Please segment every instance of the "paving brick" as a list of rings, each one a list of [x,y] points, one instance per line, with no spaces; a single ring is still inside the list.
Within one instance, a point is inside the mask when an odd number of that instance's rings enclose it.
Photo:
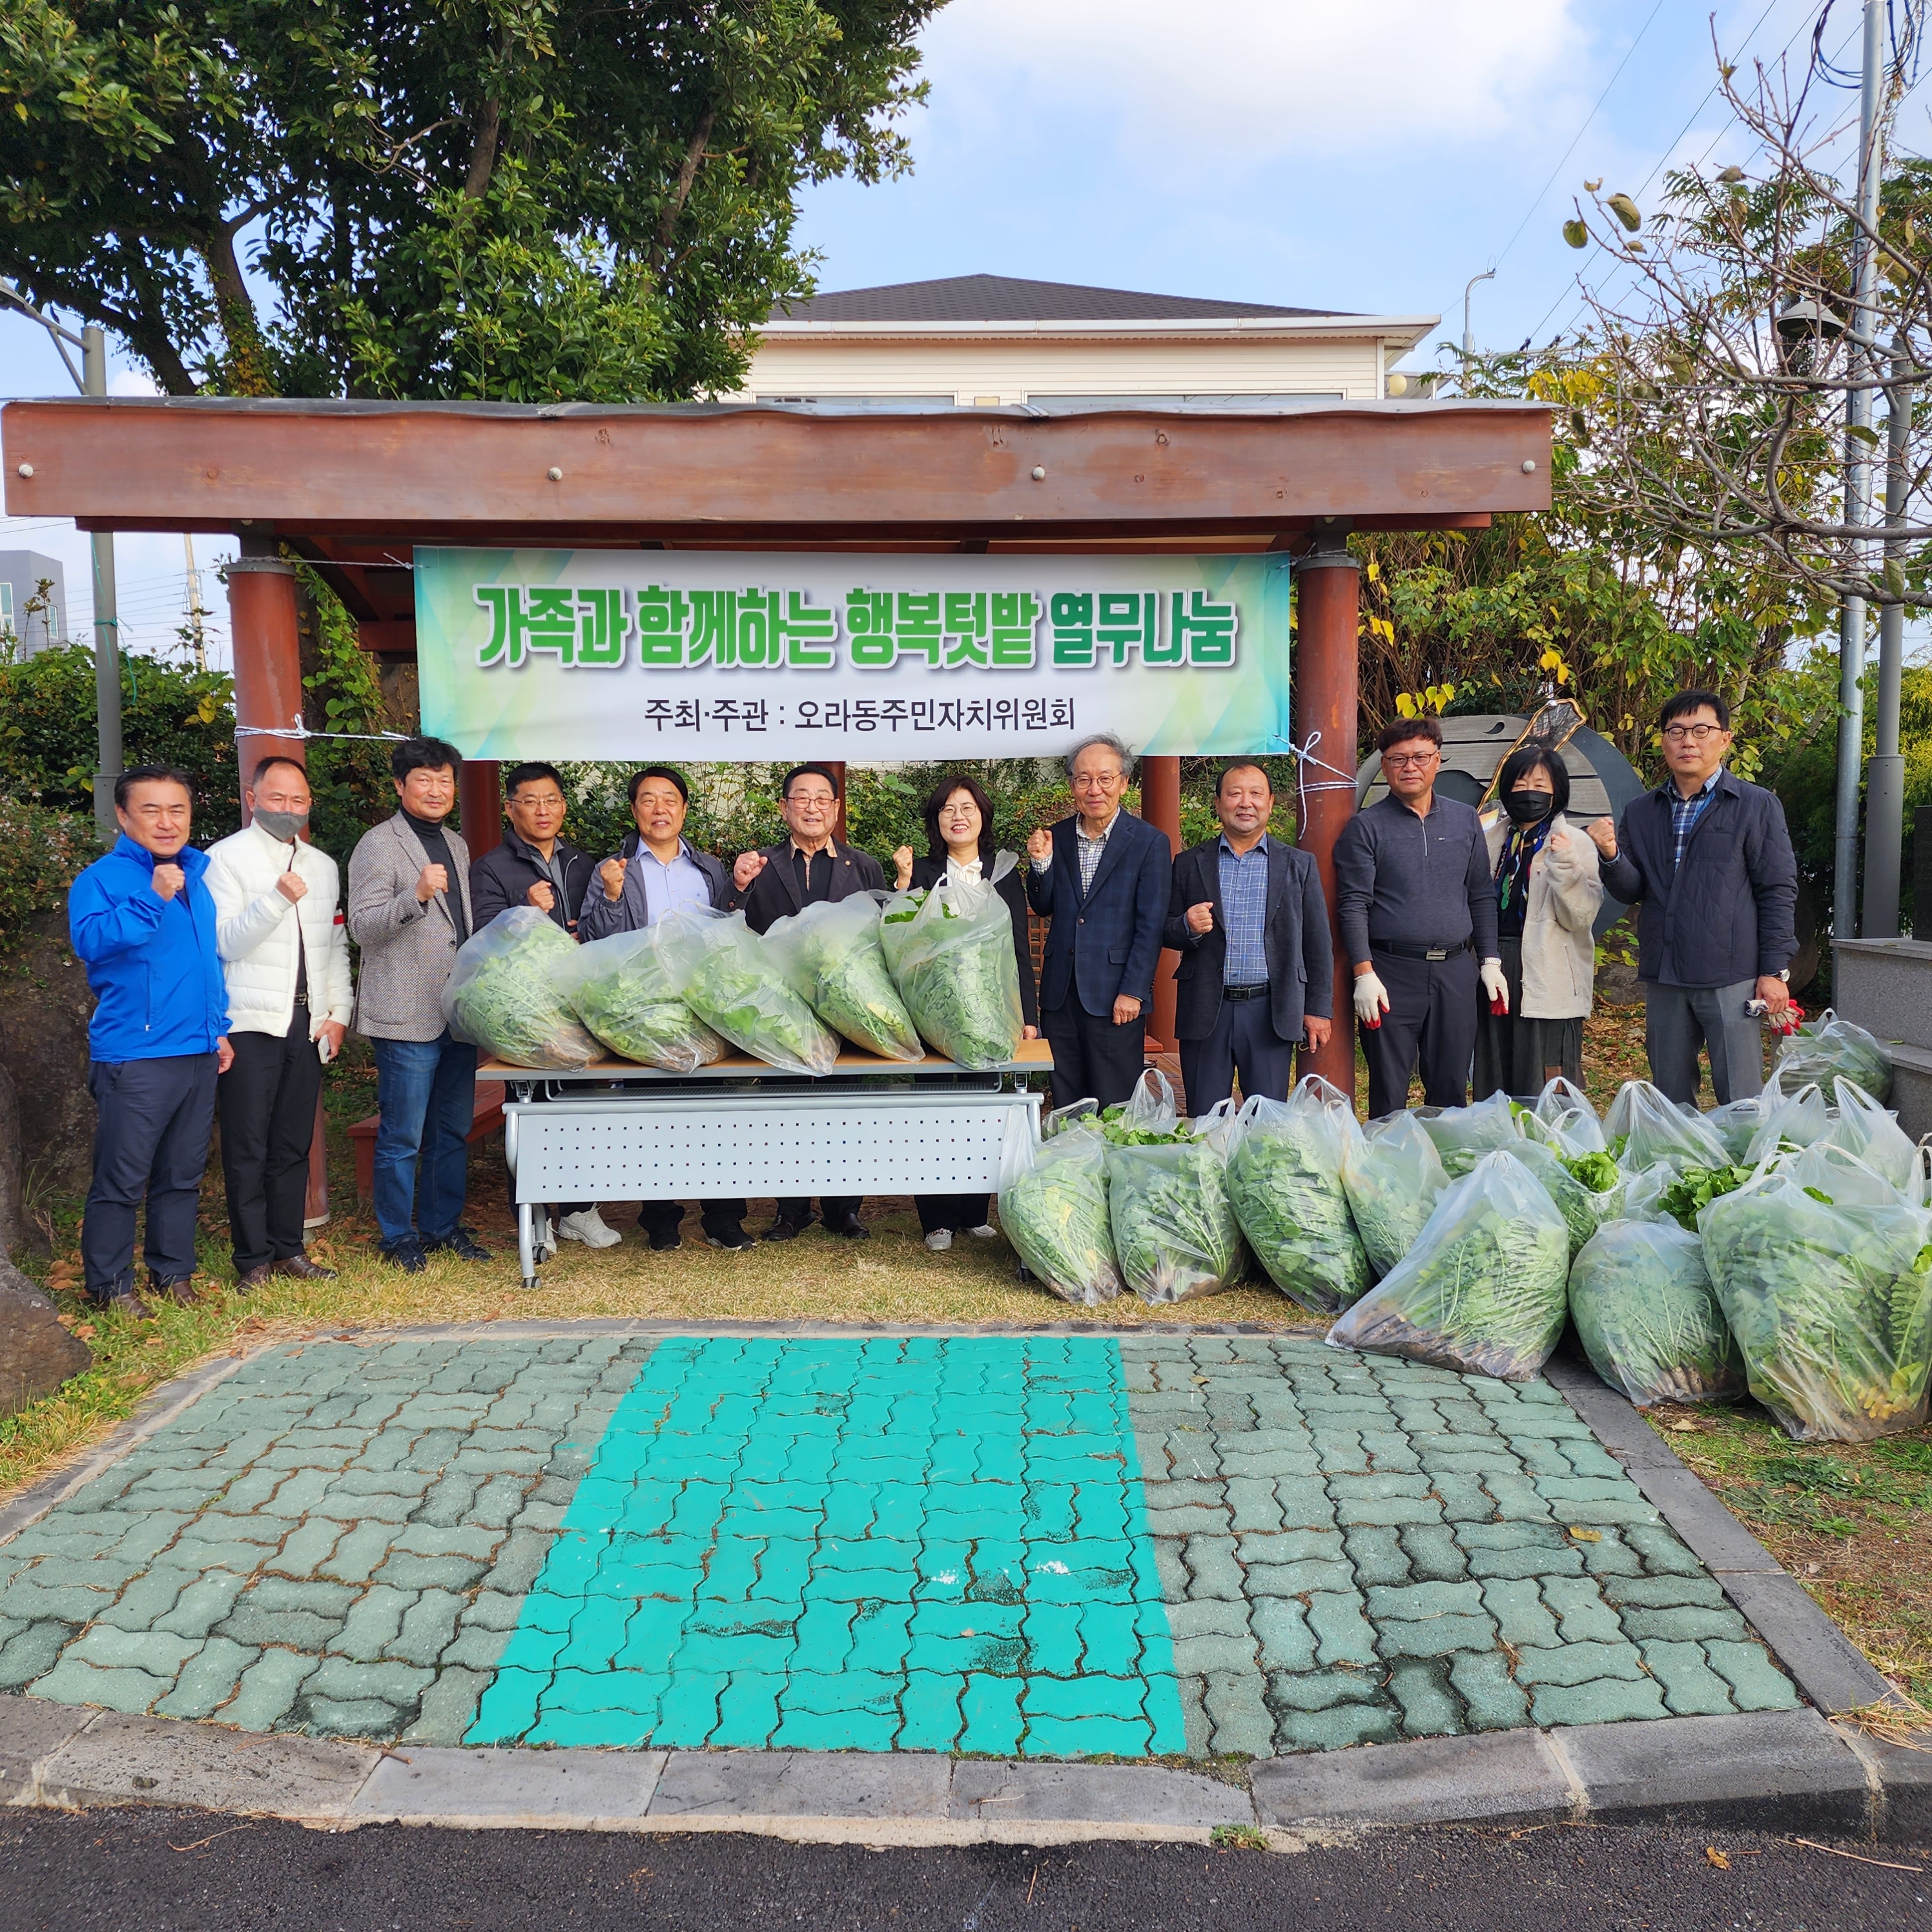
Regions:
[[[1585,1570],[1584,1557],[1578,1547],[1535,1546],[1510,1549],[1478,1549],[1469,1552],[1469,1571],[1474,1577],[1509,1579],[1582,1576]]]
[[[1215,1673],[1251,1672],[1256,1668],[1256,1645],[1252,1637],[1245,1633],[1240,1636],[1210,1636],[1175,1638],[1173,1645],[1173,1668],[1178,1675],[1209,1676]]]
[[[213,1717],[236,1692],[242,1672],[260,1654],[256,1649],[220,1636],[211,1636],[202,1642],[194,1654],[184,1662],[172,1689],[153,1706],[156,1715],[188,1720],[201,1720]]]
[[[387,1646],[387,1655],[419,1666],[434,1664],[454,1639],[458,1618],[465,1606],[466,1598],[451,1592],[425,1591],[404,1614],[398,1636]]]
[[[1468,1727],[1478,1730],[1515,1730],[1526,1724],[1528,1710],[1528,1695],[1511,1676],[1509,1658],[1498,1652],[1460,1652],[1448,1660],[1449,1676],[1454,1688],[1463,1701]]]
[[[1390,1703],[1337,1705],[1322,1711],[1285,1712],[1276,1720],[1276,1748],[1278,1752],[1344,1750],[1362,1744],[1392,1743],[1402,1735],[1399,1710]]]
[[[96,1668],[69,1654],[62,1656],[51,1670],[32,1685],[32,1696],[58,1702],[92,1705],[128,1714],[144,1714],[170,1687],[171,1678],[157,1676],[134,1667]]]
[[[65,1652],[65,1658],[100,1669],[129,1668],[142,1670],[171,1684],[184,1662],[200,1647],[200,1640],[153,1630],[128,1630],[98,1623],[84,1633]]]
[[[1262,1679],[1250,1670],[1206,1673],[1204,1702],[1210,1726],[1210,1748],[1215,1754],[1260,1756],[1272,1754],[1277,1725],[1262,1699]]]
[[[1369,1665],[1378,1662],[1375,1630],[1363,1613],[1363,1600],[1359,1593],[1322,1592],[1310,1594],[1306,1600],[1309,1624],[1316,1639],[1318,1660],[1324,1666],[1351,1664]]]
[[[1399,1540],[1409,1561],[1412,1573],[1419,1581],[1454,1582],[1469,1574],[1468,1559],[1448,1526],[1444,1525],[1409,1525],[1399,1532]]]
[[[383,1522],[358,1522],[348,1529],[330,1556],[314,1566],[316,1576],[353,1585],[366,1583],[388,1554],[393,1537],[392,1526]]]
[[[1722,1607],[1728,1600],[1716,1580],[1707,1575],[1609,1579],[1602,1586],[1602,1593],[1606,1600],[1620,1609],[1664,1609],[1696,1606],[1711,1608]]]
[[[1309,1561],[1283,1564],[1250,1564],[1246,1572],[1246,1594],[1253,1601],[1304,1596],[1312,1592],[1351,1592],[1358,1581],[1355,1569],[1346,1561]]]
[[[1620,1532],[1621,1540],[1638,1553],[1647,1570],[1653,1574],[1689,1576],[1703,1574],[1703,1566],[1673,1532],[1660,1524],[1626,1526]]]
[[[1738,1708],[1749,1711],[1772,1711],[1796,1708],[1799,1701],[1794,1686],[1759,1645],[1748,1641],[1707,1640],[1701,1646],[1712,1668],[1731,1685]]]
[[[1276,1498],[1274,1480],[1255,1478],[1231,1479],[1226,1485],[1232,1527],[1237,1534],[1252,1532],[1264,1534],[1280,1531],[1282,1524],[1282,1512]]]
[[[1235,1543],[1232,1537],[1197,1535],[1189,1538],[1184,1552],[1188,1576],[1186,1594],[1194,1598],[1214,1597],[1237,1602],[1244,1597],[1244,1574],[1237,1558]]]
[[[1196,1599],[1166,1606],[1166,1620],[1175,1640],[1198,1636],[1221,1636],[1246,1639],[1250,1629],[1248,1604],[1240,1600]],[[1028,1616],[1028,1630],[1030,1636],[1033,1618],[1040,1613],[1036,1610]]]
[[[1407,1659],[1395,1664],[1390,1672],[1388,1691],[1402,1711],[1403,1732],[1412,1738],[1460,1733],[1465,1729],[1461,1701],[1450,1690],[1448,1670],[1440,1660]]]
[[[1434,1581],[1400,1586],[1378,1586],[1369,1588],[1366,1592],[1367,1614],[1378,1625],[1387,1621],[1429,1619],[1456,1615],[1481,1616],[1484,1611],[1480,1585],[1473,1582],[1448,1582]]]
[[[1682,1716],[1721,1714],[1736,1708],[1730,1683],[1711,1669],[1701,1647],[1695,1643],[1652,1640],[1644,1641],[1639,1648],[1646,1667],[1662,1686],[1666,1702],[1672,1714]]]
[[[1645,1676],[1642,1658],[1635,1646],[1625,1642],[1568,1642],[1549,1648],[1524,1646],[1517,1649],[1515,1674],[1520,1683],[1572,1686],[1612,1678],[1634,1681]]]
[[[1344,1544],[1348,1560],[1353,1567],[1356,1582],[1361,1586],[1406,1584],[1413,1580],[1413,1570],[1396,1528],[1392,1526],[1370,1525],[1354,1526],[1346,1532]]]
[[[1268,1672],[1300,1672],[1313,1669],[1316,1660],[1316,1639],[1302,1605],[1278,1598],[1260,1600],[1252,1605],[1249,1625],[1259,1648],[1261,1664]]]
[[[1652,1634],[1668,1636],[1676,1634],[1670,1631],[1639,1632],[1630,1629],[1612,1607],[1605,1603],[1594,1581],[1583,1578],[1546,1577],[1541,1583],[1544,1600],[1558,1618],[1564,1642],[1621,1642],[1626,1635]]]
[[[1496,1514],[1502,1521],[1527,1522],[1552,1521],[1555,1513],[1550,1502],[1540,1493],[1538,1486],[1528,1476],[1491,1472],[1484,1476],[1484,1486],[1496,1504]]]
[[[1747,1634],[1744,1619],[1734,1610],[1692,1607],[1658,1610],[1627,1609],[1620,1612],[1623,1631],[1633,1640],[1654,1638],[1673,1641],[1719,1640],[1742,1640]]]
[[[1646,1677],[1640,1682],[1606,1678],[1572,1686],[1539,1684],[1532,1696],[1531,1720],[1539,1726],[1606,1724],[1668,1716],[1658,1683]]]
[[[1377,1624],[1378,1648],[1384,1658],[1434,1658],[1463,1650],[1492,1649],[1497,1640],[1495,1624],[1486,1615],[1440,1616],[1427,1620],[1410,1622],[1392,1620]]]
[[[1500,1641],[1512,1646],[1555,1646],[1561,1642],[1556,1622],[1543,1601],[1538,1585],[1533,1580],[1490,1579],[1482,1584],[1483,1606],[1496,1622]]]

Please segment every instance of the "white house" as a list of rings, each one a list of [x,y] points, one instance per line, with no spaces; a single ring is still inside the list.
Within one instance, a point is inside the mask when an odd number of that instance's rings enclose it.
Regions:
[[[1292,400],[1378,399],[1389,392],[1388,372],[1440,320],[1433,315],[1380,316],[1083,286],[982,274],[813,296],[776,312],[762,328],[744,388],[728,400],[981,407],[1030,404],[1066,408],[1190,402],[1210,406],[1271,407]]]

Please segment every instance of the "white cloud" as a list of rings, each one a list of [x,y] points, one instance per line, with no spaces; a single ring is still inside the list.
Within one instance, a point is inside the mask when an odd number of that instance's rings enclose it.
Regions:
[[[953,0],[927,36],[926,70],[941,98],[966,85],[981,96],[1024,76],[1034,114],[1056,100],[1065,113],[1112,124],[1122,153],[1140,152],[1168,166],[1190,156],[1262,161],[1288,154],[1471,142],[1538,132],[1555,109],[1564,118],[1588,67],[1586,33],[1574,18],[1570,0],[1198,0],[1190,8],[1166,0]]]

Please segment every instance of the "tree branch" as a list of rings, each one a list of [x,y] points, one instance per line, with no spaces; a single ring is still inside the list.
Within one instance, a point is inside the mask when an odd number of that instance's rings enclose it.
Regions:
[[[658,224],[653,256],[653,267],[659,267],[670,248],[677,224],[693,187],[717,117],[716,108],[708,106],[699,118]]]

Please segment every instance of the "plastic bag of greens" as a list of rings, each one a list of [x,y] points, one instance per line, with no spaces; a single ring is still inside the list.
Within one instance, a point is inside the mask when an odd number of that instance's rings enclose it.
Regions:
[[[1539,1095],[1534,1109],[1534,1118],[1546,1128],[1565,1154],[1576,1156],[1604,1150],[1606,1144],[1600,1118],[1582,1090],[1560,1075],[1550,1079]]]
[[[1738,1400],[1746,1391],[1742,1359],[1717,1300],[1706,1266],[1700,1238],[1669,1222],[1646,1222],[1624,1219],[1606,1222],[1574,1258],[1569,1278],[1569,1307],[1586,1350],[1598,1375],[1640,1408],[1666,1401],[1688,1403]]]
[[[741,911],[728,914],[694,904],[673,909],[650,930],[675,992],[709,1025],[744,1051],[782,1070],[815,1076],[830,1074],[838,1060],[838,1042],[772,967]]]
[[[893,1060],[910,1061],[925,1058],[925,1046],[892,982],[880,941],[881,901],[869,894],[856,894],[839,902],[818,902],[775,922],[764,936],[764,949],[791,987],[830,1028],[860,1048]]]
[[[1815,1082],[1805,1082],[1771,1105],[1746,1150],[1744,1162],[1753,1166],[1782,1152],[1796,1151],[1828,1136],[1834,1123],[1822,1091]]]
[[[1029,1270],[1054,1293],[1078,1305],[1092,1307],[1117,1298],[1123,1286],[1112,1239],[1108,1195],[1108,1144],[1099,1132],[1094,1102],[1088,1100],[1048,1117],[1042,1141],[1036,1146],[1023,1120],[1017,1123],[1003,1148],[998,1196],[1000,1227]]]
[[[976,886],[946,878],[930,890],[895,893],[886,902],[879,934],[891,977],[919,1034],[940,1054],[966,1067],[988,1068],[1012,1061],[1021,1039],[1024,1021],[1010,911],[995,887],[1017,862],[1012,853],[998,853],[988,876]]]
[[[1928,1370],[1932,1370],[1932,1212],[1908,1204],[1888,1183],[1840,1148],[1822,1142],[1762,1171],[1745,1185],[1710,1202],[1698,1216],[1705,1257],[1721,1307],[1742,1353],[1750,1391],[1794,1437],[1858,1442],[1918,1427],[1926,1420]]]
[[[1339,1089],[1317,1076],[1300,1082],[1285,1103],[1258,1095],[1246,1101],[1231,1129],[1227,1164],[1227,1189],[1237,1220],[1249,1244],[1275,1285],[1312,1312],[1331,1313],[1359,1298],[1368,1286],[1367,1262],[1350,1215],[1341,1171],[1349,1142],[1360,1136],[1349,1102]]]
[[[1687,1232],[1696,1232],[1700,1214],[1712,1200],[1742,1186],[1754,1177],[1754,1167],[1734,1162],[1716,1168],[1690,1166],[1679,1170],[1660,1163],[1632,1182],[1627,1194],[1627,1204],[1648,1175],[1660,1176],[1661,1184],[1654,1190],[1652,1214],[1642,1218],[1669,1219]],[[1626,1214],[1636,1219],[1634,1209],[1627,1205]]]
[[[556,972],[555,984],[584,1025],[610,1051],[644,1065],[684,1074],[720,1059],[728,1050],[727,1042],[672,992],[670,975],[653,943],[652,932],[635,930],[580,945]]]
[[[1630,1175],[1626,1183],[1622,1215],[1624,1219],[1653,1221],[1671,1218],[1660,1204],[1660,1197],[1678,1179],[1678,1171],[1667,1162],[1660,1162],[1642,1171]],[[1694,1218],[1690,1226],[1694,1232]]]
[[[1540,1184],[1514,1151],[1500,1150],[1484,1156],[1470,1174],[1444,1191],[1416,1244],[1402,1262],[1335,1324],[1327,1339],[1334,1346],[1394,1354],[1460,1372],[1477,1372],[1512,1381],[1528,1380],[1540,1370],[1562,1334],[1567,1314],[1568,1240],[1562,1217]]]
[[[1486,1153],[1514,1147],[1522,1138],[1516,1107],[1508,1096],[1499,1092],[1465,1108],[1418,1109],[1418,1116],[1441,1156],[1447,1174],[1452,1180],[1468,1173]]]
[[[476,1046],[512,1066],[563,1071],[588,1065],[602,1056],[598,1043],[584,1028],[557,986],[558,970],[576,954],[575,942],[541,909],[526,905],[512,908],[497,915],[460,946],[440,998],[442,1015],[456,1039]]]
[[[1604,1222],[1622,1214],[1627,1178],[1606,1151],[1568,1156],[1526,1138],[1522,1145],[1512,1150],[1538,1179],[1563,1217],[1568,1232],[1570,1256],[1573,1258]]]
[[[1628,1172],[1638,1172],[1664,1159],[1681,1168],[1688,1166],[1723,1166],[1729,1159],[1723,1142],[1700,1114],[1679,1108],[1648,1081],[1630,1081],[1620,1088],[1604,1124],[1609,1149]]]
[[[1702,1119],[1723,1142],[1728,1160],[1738,1162],[1746,1161],[1754,1137],[1768,1118],[1778,1098],[1774,1088],[1768,1088],[1760,1095],[1742,1098],[1715,1107],[1702,1114]]]
[[[1898,1124],[1896,1114],[1883,1108],[1855,1082],[1840,1076],[1833,1082],[1838,1118],[1826,1137],[1904,1192],[1911,1189],[1915,1174],[1916,1148]]]
[[[1133,1106],[1102,1127],[1108,1146],[1107,1185],[1114,1250],[1125,1284],[1148,1303],[1169,1304],[1221,1292],[1240,1282],[1248,1257],[1228,1197],[1226,1168],[1227,1138],[1232,1122],[1225,1103],[1196,1123],[1174,1120],[1165,1136],[1148,1126],[1132,1124]],[[1168,1083],[1150,1070],[1136,1090],[1137,1102],[1156,1082],[1165,1090]],[[1160,1106],[1150,1102],[1139,1118],[1158,1118]]]
[[[1838,1075],[1850,1078],[1881,1104],[1888,1099],[1892,1081],[1893,1060],[1888,1046],[1861,1027],[1840,1019],[1828,1008],[1811,1021],[1804,1022],[1780,1048],[1774,1074],[1787,1093],[1797,1084],[1814,1081],[1825,1088]]]
[[[1372,1274],[1378,1278],[1395,1267],[1414,1245],[1448,1180],[1441,1157],[1419,1118],[1405,1112],[1372,1121],[1345,1144],[1342,1176],[1351,1214]]]

